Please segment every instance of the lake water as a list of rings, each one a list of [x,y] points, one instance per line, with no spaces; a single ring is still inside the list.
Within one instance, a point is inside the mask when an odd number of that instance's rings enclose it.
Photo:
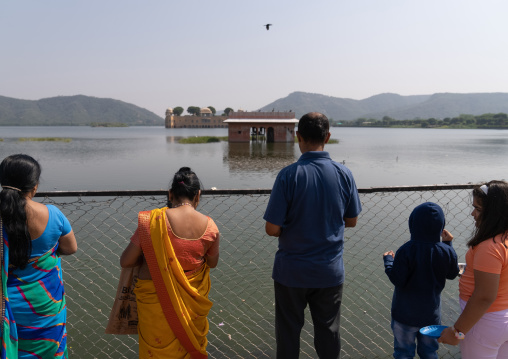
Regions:
[[[173,173],[181,166],[190,166],[195,170],[206,188],[216,187],[222,189],[271,188],[278,171],[301,156],[297,144],[230,144],[226,142],[205,144],[179,144],[177,138],[198,135],[227,136],[226,129],[167,129],[159,127],[101,128],[79,127],[0,127],[0,159],[14,153],[27,153],[39,160],[44,168],[40,191],[65,190],[141,190],[166,189]],[[273,298],[271,276],[276,241],[264,235],[262,216],[269,196],[206,196],[200,209],[217,221],[221,231],[221,263],[212,273],[212,298],[214,306],[210,317],[210,358],[273,357]],[[424,193],[381,193],[362,196],[364,207],[358,226],[347,231],[345,255],[347,277],[343,316],[343,346],[348,358],[390,358],[392,336],[388,326],[392,286],[384,274],[381,258],[383,251],[397,248],[408,239],[407,218],[414,204],[429,200],[442,204],[447,216],[447,226],[456,236],[455,247],[460,259],[464,259],[465,243],[473,225],[470,214],[469,191],[428,191]],[[332,137],[341,142],[325,146],[335,161],[344,162],[353,172],[359,187],[464,183],[507,178],[508,131],[477,130],[332,128]],[[71,356],[78,358],[137,358],[137,338],[102,335],[118,276],[118,257],[135,228],[137,211],[162,205],[164,198],[145,198],[114,197],[73,199],[54,199],[71,221],[79,239],[79,252],[64,259],[66,290],[69,300],[69,331]],[[457,316],[457,281],[448,283],[443,299],[443,321],[450,324]],[[302,357],[313,358],[312,327],[307,320],[302,337]],[[72,142],[40,142],[18,141],[22,137],[70,137]],[[458,348],[441,346],[440,358],[458,358]]]
[[[167,129],[162,127],[95,128],[87,127],[0,127],[0,159],[14,153],[27,153],[39,160],[43,168],[40,191],[63,190],[147,190],[166,189],[173,174],[182,166],[189,166],[198,174],[205,188],[233,189],[271,188],[279,170],[298,159],[300,152],[297,144],[235,143],[179,144],[178,139],[182,137],[209,135],[227,136],[227,129]],[[508,178],[508,130],[399,129],[348,128],[331,128],[332,137],[341,142],[324,147],[335,161],[344,162],[353,171],[358,187],[467,183]],[[46,142],[18,141],[23,137],[56,137],[71,138],[72,142]]]

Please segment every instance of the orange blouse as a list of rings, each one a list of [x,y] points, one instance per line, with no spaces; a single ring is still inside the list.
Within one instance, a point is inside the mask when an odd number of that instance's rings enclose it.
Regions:
[[[181,238],[173,233],[170,223],[166,220],[169,236],[176,255],[184,271],[189,272],[193,271],[201,267],[205,260],[204,255],[215,256],[219,253],[219,230],[212,218],[207,216],[208,220],[207,228],[201,237],[196,239],[191,239]],[[130,240],[134,244],[140,248],[138,229],[137,228]]]
[[[500,279],[498,291],[496,299],[486,312],[500,311],[508,309],[508,248],[504,245],[508,244],[505,240],[507,234],[497,235],[494,239],[487,239],[476,246],[468,250],[466,254],[466,269],[459,282],[459,292],[461,300],[468,301],[472,294],[475,287],[474,274],[474,270],[500,275]]]

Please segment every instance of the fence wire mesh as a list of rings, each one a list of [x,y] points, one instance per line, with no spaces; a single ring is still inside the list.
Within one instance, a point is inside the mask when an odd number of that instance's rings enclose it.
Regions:
[[[473,227],[473,221],[470,215],[470,184],[455,186],[397,187],[359,190],[363,209],[356,227],[346,230],[344,255],[346,272],[343,297],[341,330],[343,358],[392,358],[392,339],[390,324],[390,310],[393,287],[384,273],[382,253],[391,249],[395,250],[410,238],[407,222],[412,209],[418,204],[428,201],[439,203],[445,212],[447,223],[446,228],[454,234],[454,247],[462,263],[467,249],[465,243]],[[210,358],[275,358],[273,282],[271,272],[278,241],[265,235],[263,216],[269,197],[269,190],[242,191],[204,192],[199,210],[213,218],[221,231],[220,263],[211,273],[212,287],[210,298],[214,304],[209,316],[210,325],[208,350]],[[63,257],[64,276],[68,305],[68,330],[70,355],[74,358],[134,358],[138,356],[137,336],[105,335],[104,331],[116,291],[120,272],[119,257],[137,226],[137,212],[165,206],[167,196],[161,190],[150,194],[109,192],[83,193],[70,193],[51,192],[39,194],[41,202],[57,205],[70,220],[78,240],[79,251],[73,256]],[[451,325],[461,312],[458,303],[458,280],[448,281],[442,295],[442,323]],[[301,337],[301,358],[316,358],[310,313],[306,313],[306,320]],[[459,349],[455,347],[440,345],[439,358],[460,358]]]

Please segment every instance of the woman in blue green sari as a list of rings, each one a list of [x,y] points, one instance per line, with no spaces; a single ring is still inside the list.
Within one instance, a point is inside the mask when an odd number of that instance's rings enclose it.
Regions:
[[[41,169],[37,161],[26,155],[12,155],[4,159],[0,165],[0,238],[2,295],[1,352],[1,359],[28,358],[67,358],[66,305],[60,255],[76,253],[77,248],[76,240],[68,219],[55,206],[38,203],[32,200],[37,190]]]

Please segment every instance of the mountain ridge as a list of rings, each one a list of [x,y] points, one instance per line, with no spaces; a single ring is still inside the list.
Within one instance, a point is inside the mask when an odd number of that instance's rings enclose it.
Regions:
[[[146,109],[119,100],[80,95],[62,96],[52,97],[36,100],[23,100],[0,96],[0,125],[23,126],[72,125],[89,125],[95,122],[110,124],[119,123],[130,125],[164,125],[164,119]]]
[[[479,115],[487,113],[497,113],[501,112],[508,113],[508,93],[497,92],[493,93],[468,93],[464,94],[454,93],[437,93],[430,95],[414,95],[404,96],[392,93],[382,93],[360,100],[334,97],[317,94],[296,91],[259,109],[261,111],[291,111],[295,112],[297,119],[306,113],[314,111],[321,112],[335,121],[351,121],[360,118],[370,118],[380,120],[385,116],[398,120],[421,118],[439,118],[454,117],[464,114]]]
[[[457,117],[463,114],[478,115],[489,113],[508,113],[508,93],[499,92],[491,93],[437,93],[429,95],[415,95],[405,96],[393,93],[382,93],[360,100],[335,97],[314,93],[295,91],[286,96],[258,109],[260,111],[294,111],[297,119],[306,113],[315,111],[323,113],[336,122],[351,121],[361,118],[381,120],[385,115],[396,120],[436,118],[440,119]],[[89,125],[93,123],[113,124],[118,123],[129,125],[164,125],[164,119],[150,111],[130,103],[108,98],[100,98],[82,95],[50,97],[38,100],[24,100],[0,96],[0,125],[23,126],[72,125]]]

